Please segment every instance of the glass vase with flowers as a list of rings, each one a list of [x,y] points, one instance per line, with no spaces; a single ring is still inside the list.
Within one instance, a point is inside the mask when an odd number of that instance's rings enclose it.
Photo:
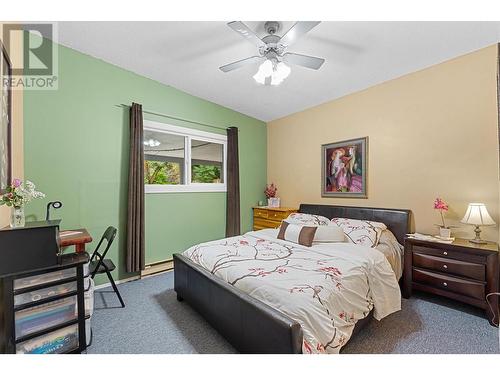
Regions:
[[[25,223],[25,215],[24,210],[26,203],[27,203],[34,199],[40,198],[44,198],[45,194],[36,190],[36,186],[32,182],[28,180],[24,182],[17,178],[12,181],[12,184],[8,186],[5,193],[0,196],[0,205],[4,205],[11,207],[10,228],[24,227]]]

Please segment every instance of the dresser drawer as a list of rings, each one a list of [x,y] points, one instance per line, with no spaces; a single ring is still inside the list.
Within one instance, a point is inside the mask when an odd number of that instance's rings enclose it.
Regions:
[[[254,224],[253,222],[254,228],[264,229],[262,228],[278,228],[282,222],[270,220],[266,219],[258,218],[254,218]]]
[[[425,284],[429,286],[457,293],[477,299],[485,299],[485,287],[484,283],[474,281],[470,280],[466,280],[419,269],[413,269],[413,281],[417,283]]]
[[[425,254],[448,259],[452,259],[461,260],[466,262],[486,264],[486,259],[484,256],[477,254],[473,254],[461,252],[442,249],[413,245],[413,253]]]
[[[268,210],[255,208],[254,211],[254,218],[268,218]]]
[[[268,211],[268,219],[272,220],[281,221],[285,219],[289,216],[288,212],[284,211],[275,211],[272,210]]]
[[[429,255],[417,253],[413,253],[413,265],[419,268],[434,270],[444,273],[462,276],[473,279],[483,281],[485,280],[485,265],[483,264],[472,263],[454,259],[448,258],[442,256],[438,257],[433,255]]]

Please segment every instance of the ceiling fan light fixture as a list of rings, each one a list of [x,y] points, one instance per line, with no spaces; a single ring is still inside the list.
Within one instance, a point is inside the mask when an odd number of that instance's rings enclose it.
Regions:
[[[270,78],[270,84],[275,86],[281,84],[283,80],[287,78],[291,71],[290,67],[288,67],[285,63],[281,62],[272,61],[268,59],[261,64],[257,72],[253,77],[256,82],[260,84],[266,84],[266,78]]]

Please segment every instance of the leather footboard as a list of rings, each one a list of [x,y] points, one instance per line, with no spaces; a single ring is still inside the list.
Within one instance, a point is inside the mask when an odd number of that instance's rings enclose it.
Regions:
[[[261,302],[208,272],[208,271],[179,254],[174,254],[174,288],[178,297],[185,300],[196,310],[225,338],[241,353],[265,353],[272,354],[291,353],[302,353],[302,342],[303,336],[300,324],[279,311]]]

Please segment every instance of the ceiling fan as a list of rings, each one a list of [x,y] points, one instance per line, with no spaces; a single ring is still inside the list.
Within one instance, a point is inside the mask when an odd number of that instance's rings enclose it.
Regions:
[[[262,62],[257,72],[253,77],[258,83],[269,85],[278,85],[289,75],[291,70],[287,64],[293,64],[316,70],[320,68],[325,60],[321,58],[294,53],[286,52],[288,47],[320,23],[319,21],[298,21],[281,37],[275,34],[279,31],[281,25],[278,21],[268,21],[264,24],[267,35],[261,39],[241,21],[234,21],[226,24],[232,29],[253,44],[258,47],[258,55],[250,57],[219,67],[221,71],[226,73],[237,69],[246,65]]]

